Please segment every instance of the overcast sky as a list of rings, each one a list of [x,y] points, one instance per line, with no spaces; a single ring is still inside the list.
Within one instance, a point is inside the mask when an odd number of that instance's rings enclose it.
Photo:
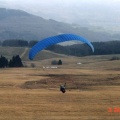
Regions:
[[[74,22],[77,16],[78,17],[80,14],[82,17],[82,13],[84,10],[84,14],[89,12],[90,11],[92,16],[92,12],[94,12],[98,10],[99,11],[97,12],[102,11],[103,8],[107,10],[112,8],[111,13],[112,14],[113,9],[117,9],[117,11],[120,11],[119,7],[120,5],[120,0],[0,0],[0,7],[16,9],[20,9],[36,15],[38,15],[45,18],[50,19],[50,18],[53,19],[60,21],[70,22]]]

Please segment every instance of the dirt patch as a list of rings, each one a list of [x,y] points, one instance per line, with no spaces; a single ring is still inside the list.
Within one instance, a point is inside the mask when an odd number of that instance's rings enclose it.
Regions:
[[[22,86],[22,88],[29,89],[33,89],[48,88],[48,89],[51,88],[60,88],[58,87],[66,82],[67,86],[65,87],[68,89],[81,89],[85,90],[87,89],[91,89],[92,86],[112,86],[112,85],[116,86],[120,86],[120,78],[119,74],[118,76],[112,76],[110,75],[106,76],[102,75],[104,76],[99,76],[93,75],[95,76],[83,75],[60,75],[53,74],[49,75],[46,75],[45,78],[41,79],[42,80],[30,81],[26,81]]]

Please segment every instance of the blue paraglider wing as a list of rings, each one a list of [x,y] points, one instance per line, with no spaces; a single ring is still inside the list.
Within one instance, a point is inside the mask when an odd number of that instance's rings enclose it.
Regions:
[[[48,47],[49,46],[62,42],[73,40],[77,40],[85,43],[89,46],[90,46],[90,47],[94,53],[94,47],[93,46],[89,41],[82,37],[77,35],[71,34],[62,34],[60,35],[59,35],[47,38],[40,41],[32,47],[29,53],[29,59],[32,60],[38,52]]]

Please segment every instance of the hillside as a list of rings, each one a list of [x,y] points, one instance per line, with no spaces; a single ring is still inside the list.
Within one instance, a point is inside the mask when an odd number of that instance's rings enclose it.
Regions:
[[[29,61],[28,56],[30,48],[29,50],[29,48],[21,47],[0,47],[0,57],[1,55],[4,56],[9,59],[13,57],[11,56],[20,55],[20,57],[21,57],[23,61]],[[41,51],[40,54],[39,52],[37,56],[36,54],[36,57],[34,58],[35,62],[37,60],[42,60],[56,58],[63,58],[67,56],[65,55],[59,54],[45,50]]]
[[[112,62],[110,59],[115,56],[120,58],[120,54],[103,55],[93,55],[81,57],[72,56],[61,54],[55,53],[51,51],[45,50],[43,50],[36,55],[34,59],[35,60],[30,61],[28,58],[30,48],[24,47],[0,47],[0,57],[1,55],[3,56],[7,58],[7,59],[11,59],[13,56],[18,55],[21,57],[22,61],[24,61],[28,63],[34,63],[38,62],[40,65],[45,64],[50,65],[52,60],[57,60],[62,59],[64,64],[65,65],[72,64],[76,65],[77,62],[81,62],[85,64],[91,63],[93,65],[91,66],[95,66],[93,64],[101,62],[102,64],[102,61],[106,62],[108,61],[112,63]],[[114,60],[116,61],[112,61],[115,62],[116,62],[117,65],[117,60]],[[119,67],[118,64],[117,66]],[[118,61],[120,61],[119,59]],[[106,66],[105,64],[104,66]]]
[[[78,34],[90,40],[91,41],[108,41],[112,39],[113,39],[111,35],[107,33],[103,32],[97,32],[87,29],[89,28],[82,27],[76,26],[78,25],[64,23],[55,21],[55,20],[50,19],[48,20],[41,17],[36,16],[25,12],[20,10],[14,10],[2,8],[0,8],[0,39],[1,41],[7,39],[17,39],[34,40],[39,40],[49,36],[55,35],[63,33],[71,33]],[[115,35],[114,38],[115,40]]]

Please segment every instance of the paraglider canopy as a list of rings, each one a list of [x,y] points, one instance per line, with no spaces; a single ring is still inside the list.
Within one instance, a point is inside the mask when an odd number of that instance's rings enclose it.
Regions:
[[[29,53],[29,59],[32,60],[33,60],[33,59],[38,52],[48,47],[49,46],[62,42],[73,40],[77,40],[87,44],[92,50],[94,53],[94,48],[92,44],[86,39],[80,36],[73,34],[63,34],[59,35],[46,38],[40,41],[32,47]]]

